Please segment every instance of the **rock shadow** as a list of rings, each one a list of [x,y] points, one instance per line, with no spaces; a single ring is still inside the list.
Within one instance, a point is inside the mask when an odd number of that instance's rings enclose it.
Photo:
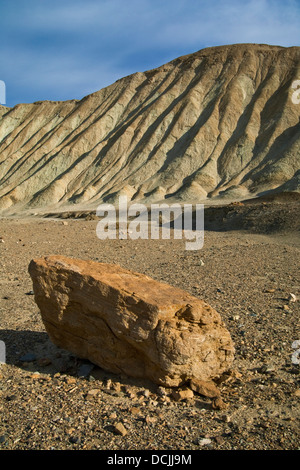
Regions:
[[[52,343],[47,333],[42,331],[22,330],[14,330],[2,329],[0,332],[0,340],[5,344],[5,363],[11,365],[19,367],[25,370],[47,373],[52,375],[58,372],[67,372],[72,373],[78,366],[79,359],[69,352],[59,348]]]
[[[118,383],[122,386],[134,386],[143,389],[147,389],[154,393],[156,392],[158,385],[146,379],[126,376],[122,373],[118,374],[105,370],[86,359],[80,358],[68,351],[60,348],[53,344],[46,332],[42,331],[1,329],[0,332],[0,341],[4,343],[5,347],[5,363],[19,368],[29,372],[36,372],[53,376],[58,373],[90,380],[97,380],[103,383],[110,381],[112,384],[112,390],[104,389],[107,393],[112,394],[117,393],[113,384]]]

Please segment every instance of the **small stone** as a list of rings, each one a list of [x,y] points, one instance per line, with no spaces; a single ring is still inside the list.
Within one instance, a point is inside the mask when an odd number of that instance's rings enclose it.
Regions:
[[[7,436],[5,435],[0,435],[0,444],[2,444],[6,442],[7,438]]]
[[[31,378],[33,379],[37,379],[41,378],[41,374],[38,372],[34,372],[36,373],[31,374]]]
[[[190,386],[193,391],[200,394],[201,395],[211,398],[219,397],[220,396],[220,392],[216,385],[213,382],[200,380],[192,379],[190,382]]]
[[[150,416],[146,416],[145,421],[148,424],[152,424],[152,425],[156,423],[157,422],[157,418],[153,416],[152,417]]]
[[[106,388],[108,389],[112,388],[111,387],[112,382],[111,379],[108,379],[106,382]]]
[[[223,415],[221,418],[223,422],[228,423],[232,420],[231,419],[230,416],[226,415]]]
[[[99,395],[100,391],[99,389],[92,389],[88,391],[87,394],[86,398],[89,400],[89,399],[93,399]]]
[[[165,404],[171,403],[171,400],[169,396],[165,396],[160,398],[162,404],[167,405]]]
[[[36,361],[36,355],[33,353],[26,353],[26,354],[20,357],[19,360],[22,362],[32,362]]]
[[[212,443],[211,439],[207,438],[202,438],[204,439],[200,439],[198,443],[200,447],[201,446],[202,447],[203,446],[210,445]]]
[[[77,436],[71,436],[69,439],[70,442],[75,444],[79,444],[81,441],[79,437]]]
[[[289,295],[288,301],[291,302],[296,302],[297,300],[297,298],[295,294],[291,293]]]
[[[127,434],[127,431],[124,426],[121,422],[117,423],[113,426],[113,431],[114,433],[119,435],[124,436]]]
[[[140,409],[136,407],[131,407],[129,410],[129,411],[132,415],[136,415],[140,413]]]
[[[218,410],[222,410],[227,409],[229,405],[224,402],[221,397],[216,397],[218,398],[214,398],[212,404],[212,408]]]
[[[295,396],[300,397],[300,388],[299,388],[295,390],[294,394]]]
[[[167,394],[167,392],[165,388],[161,386],[159,388],[158,386],[157,393],[158,395],[162,397],[166,396]]]
[[[118,382],[112,382],[111,387],[111,389],[117,392],[120,392],[121,390],[121,384]]]
[[[155,407],[158,405],[158,401],[154,400],[150,400],[149,403],[151,405]]]
[[[25,293],[27,295],[34,295],[34,291],[32,290]]]
[[[188,388],[180,390],[173,390],[172,393],[172,397],[175,399],[173,400],[179,401],[187,399],[192,399],[194,396],[194,394],[192,390]]]
[[[75,384],[76,382],[76,378],[74,377],[68,376],[65,378],[65,382],[68,384]]]
[[[260,370],[261,373],[265,373],[266,374],[271,373],[275,371],[275,368],[273,366],[263,365]]]
[[[217,436],[213,439],[215,439],[216,443],[220,445],[224,443],[224,438],[221,436]]]

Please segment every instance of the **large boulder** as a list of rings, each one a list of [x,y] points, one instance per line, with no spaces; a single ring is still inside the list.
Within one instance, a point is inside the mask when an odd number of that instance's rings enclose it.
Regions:
[[[176,387],[192,381],[210,381],[219,377],[231,367],[234,357],[234,346],[230,335],[218,313],[206,303],[184,291],[153,279],[143,274],[132,272],[114,264],[107,264],[68,258],[61,256],[49,256],[30,261],[29,270],[33,283],[35,300],[40,310],[45,327],[52,342],[58,346],[111,372],[124,373],[129,376],[149,379],[157,384],[172,387]]]

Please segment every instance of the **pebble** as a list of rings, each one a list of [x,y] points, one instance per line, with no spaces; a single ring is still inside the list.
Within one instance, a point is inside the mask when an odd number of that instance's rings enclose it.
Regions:
[[[267,373],[265,374],[271,373],[275,371],[275,368],[273,366],[263,365],[260,370],[261,373]]]
[[[121,384],[118,382],[112,382],[111,387],[111,389],[117,392],[120,392],[121,390]]]
[[[26,354],[20,357],[19,360],[22,362],[32,362],[36,361],[36,355],[33,353],[26,353]]]
[[[158,386],[157,393],[158,395],[162,397],[166,396],[167,394],[167,392],[165,388],[161,386],[159,388]]]
[[[0,444],[2,444],[6,442],[7,438],[7,436],[5,435],[0,435]]]
[[[157,421],[157,417],[153,416],[152,417],[150,416],[146,416],[145,421],[147,424],[151,424],[154,425]]]
[[[215,439],[216,443],[220,445],[222,445],[224,442],[224,438],[221,436],[216,436]]]
[[[111,379],[108,379],[106,382],[106,388],[108,389],[112,388],[111,387],[112,382]]]
[[[291,293],[289,295],[288,301],[291,302],[296,302],[297,300],[297,296],[296,298],[295,294]]]
[[[194,396],[194,394],[192,390],[187,388],[188,389],[178,390],[173,390],[172,393],[172,397],[173,397],[175,401],[179,401],[187,399],[192,399]]]
[[[92,389],[88,391],[87,394],[87,398],[93,398],[99,395],[100,391],[99,389]]]
[[[227,404],[223,401],[221,397],[217,397],[213,399],[212,406],[213,409],[220,410],[226,409],[228,408],[228,404]]]
[[[31,374],[31,379],[39,379],[41,378],[41,374],[39,372],[35,372]]]
[[[71,384],[75,384],[76,382],[76,378],[71,376],[67,376],[66,378],[65,376],[65,382],[70,385]]]
[[[136,407],[131,407],[129,410],[129,411],[132,415],[136,415],[140,413],[140,409]]]
[[[150,400],[149,403],[149,405],[156,407],[158,405],[158,401],[154,400]]]
[[[80,437],[76,436],[71,436],[69,439],[70,442],[75,444],[79,444],[81,442]]]
[[[114,424],[113,427],[113,431],[114,433],[119,435],[124,436],[127,434],[127,431],[124,426],[121,422]]]
[[[212,443],[211,439],[207,438],[202,438],[204,439],[201,439],[198,441],[198,445],[202,447],[203,446],[210,445]]]

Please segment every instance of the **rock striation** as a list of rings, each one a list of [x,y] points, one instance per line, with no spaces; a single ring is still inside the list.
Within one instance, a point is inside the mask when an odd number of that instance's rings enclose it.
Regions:
[[[95,208],[102,202],[115,202],[120,195],[126,195],[129,200],[150,203],[170,199],[196,202],[222,198],[241,200],[270,191],[300,191],[299,153],[300,149],[299,104],[292,98],[297,91],[292,87],[300,78],[300,47],[284,47],[255,44],[237,44],[208,48],[176,59],[158,68],[124,77],[111,85],[82,99],[63,102],[46,101],[29,104],[19,104],[12,109],[0,106],[0,210],[5,213],[17,213],[26,210],[51,210],[68,206]]]
[[[184,291],[157,281],[145,275],[126,270],[117,265],[80,260],[57,255],[31,260],[29,267],[29,272],[33,282],[35,300],[40,310],[43,322],[50,338],[54,344],[113,373],[123,373],[132,377],[148,379],[162,386],[175,387],[190,383],[194,384],[194,390],[199,390],[199,383],[203,389],[214,380],[218,378],[232,366],[235,350],[230,334],[218,313],[206,303]]]

